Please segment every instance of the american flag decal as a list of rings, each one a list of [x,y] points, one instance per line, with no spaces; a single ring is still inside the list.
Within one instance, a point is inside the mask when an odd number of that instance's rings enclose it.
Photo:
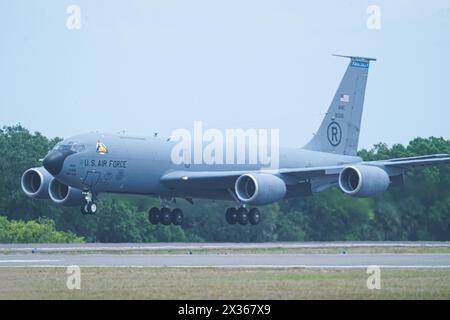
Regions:
[[[343,94],[341,94],[340,97],[340,102],[348,103],[349,101],[349,95]]]

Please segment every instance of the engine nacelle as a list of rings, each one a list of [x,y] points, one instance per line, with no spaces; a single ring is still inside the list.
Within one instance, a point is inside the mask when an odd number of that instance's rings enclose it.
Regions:
[[[21,178],[21,187],[23,191],[27,196],[38,199],[49,199],[48,187],[50,182],[53,178],[50,173],[48,173],[46,169],[42,167],[37,167],[35,168],[30,168],[24,172]]]
[[[378,167],[365,165],[357,165],[353,166],[349,166],[341,171],[339,177],[339,187],[346,194],[357,197],[368,197],[385,191],[389,187],[390,179],[386,171]]]
[[[85,200],[81,190],[68,186],[62,183],[55,179],[52,179],[49,185],[48,191],[50,199],[56,203],[66,206],[77,206],[83,204]]]
[[[272,203],[282,199],[286,193],[286,185],[284,181],[278,177],[271,174],[261,174],[244,174],[237,179],[235,185],[235,192],[239,200],[246,204],[261,205]]]

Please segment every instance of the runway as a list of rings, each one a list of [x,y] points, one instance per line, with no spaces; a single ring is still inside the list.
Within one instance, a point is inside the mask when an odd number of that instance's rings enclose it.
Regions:
[[[176,250],[188,250],[215,249],[219,250],[236,249],[272,249],[276,248],[289,249],[333,248],[340,249],[344,248],[395,247],[401,248],[422,247],[450,247],[450,242],[392,242],[388,241],[378,242],[366,242],[280,242],[258,243],[80,243],[58,244],[0,244],[0,253],[29,253],[33,252],[50,253],[79,252],[107,252],[124,251],[137,252],[141,251]]]
[[[220,255],[216,254],[178,255],[143,254],[34,254],[6,254],[0,256],[0,267],[65,267],[73,265],[84,267],[133,267],[137,268],[152,267],[169,267],[184,268],[188,267],[197,268],[201,267],[230,268],[308,268],[341,269],[364,268],[374,265],[383,268],[415,268],[450,269],[450,254],[238,254]]]
[[[450,253],[347,253],[346,249],[365,247],[369,248],[378,247],[400,248],[409,247],[450,247],[450,242],[279,242],[275,243],[163,243],[133,244],[129,243],[115,244],[94,243],[78,244],[0,244],[0,267],[65,267],[73,265],[84,267],[90,267],[181,268],[187,267],[194,268],[327,268],[341,269],[364,268],[374,265],[383,268],[417,268],[450,269]],[[253,254],[251,249],[275,249],[331,248],[332,253],[300,253],[273,251],[263,252],[255,250]],[[237,252],[236,249],[249,249],[250,253]]]

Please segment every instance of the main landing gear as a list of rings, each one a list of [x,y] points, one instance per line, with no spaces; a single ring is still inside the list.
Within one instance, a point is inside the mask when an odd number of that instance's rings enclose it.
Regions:
[[[184,215],[182,210],[178,208],[171,210],[166,207],[160,208],[154,207],[149,210],[148,218],[150,223],[154,225],[160,223],[167,226],[171,224],[176,225],[181,225],[184,219]]]
[[[246,225],[249,223],[252,225],[257,225],[261,221],[261,217],[259,209],[255,208],[248,209],[242,206],[237,209],[232,207],[227,209],[225,215],[226,220],[228,224],[233,225],[237,223],[241,225]]]
[[[150,223],[154,225],[161,223],[166,226],[173,224],[174,225],[181,225],[184,220],[184,215],[182,210],[178,208],[172,210],[168,207],[176,203],[175,198],[165,197],[160,197],[162,208],[153,207],[149,210],[148,217]]]
[[[88,215],[95,214],[97,210],[97,206],[95,202],[94,203],[94,198],[92,192],[88,191],[86,194],[85,198],[86,202],[81,206],[81,213],[84,215]]]

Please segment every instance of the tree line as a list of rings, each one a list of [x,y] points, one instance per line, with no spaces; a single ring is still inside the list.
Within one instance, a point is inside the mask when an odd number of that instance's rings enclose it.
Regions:
[[[20,181],[22,173],[28,168],[42,165],[39,161],[61,138],[50,139],[37,132],[32,133],[20,125],[4,127],[0,132],[0,219],[0,242],[59,242],[78,241],[103,242],[206,241],[305,241],[358,240],[450,240],[450,165],[408,171],[405,176],[405,186],[393,187],[386,192],[373,198],[358,199],[344,195],[339,189],[333,188],[312,197],[289,199],[261,208],[262,220],[258,226],[230,226],[225,222],[224,213],[226,208],[235,204],[227,202],[195,200],[194,206],[180,199],[177,204],[186,213],[183,226],[149,225],[147,218],[148,208],[159,205],[159,199],[141,196],[127,196],[107,194],[100,195],[98,203],[100,209],[96,215],[82,216],[78,207],[63,207],[49,201],[41,201],[28,198],[21,190]],[[369,150],[362,149],[358,154],[365,160],[376,160],[439,153],[450,153],[450,140],[435,137],[425,138],[415,138],[406,145],[396,144],[390,147],[383,143],[377,144]],[[48,237],[43,237],[42,232],[49,233]],[[36,231],[27,233],[27,229]]]

